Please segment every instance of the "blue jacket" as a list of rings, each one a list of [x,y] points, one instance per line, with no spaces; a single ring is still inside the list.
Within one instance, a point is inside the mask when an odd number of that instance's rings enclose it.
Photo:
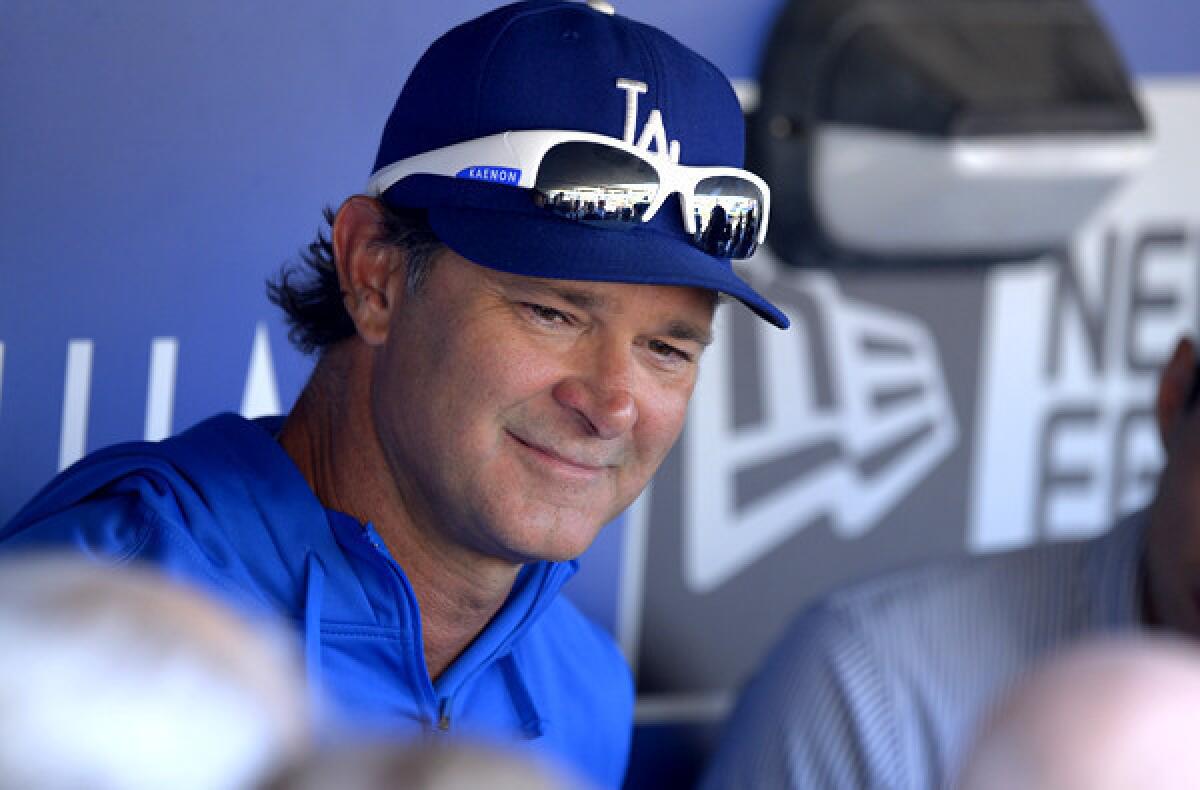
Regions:
[[[322,506],[292,461],[273,438],[279,419],[251,421],[225,413],[164,442],[121,444],[93,453],[53,480],[0,532],[0,548],[69,546],[108,560],[153,562],[172,575],[199,583],[244,610],[269,610],[293,621],[302,634],[309,677],[351,724],[409,732],[444,732],[526,742],[603,786],[619,786],[624,773],[632,727],[633,692],[629,671],[610,637],[557,594],[577,563],[539,563],[523,567],[507,603],[464,653],[433,682],[426,671],[417,601],[400,565],[391,558],[373,526]]]

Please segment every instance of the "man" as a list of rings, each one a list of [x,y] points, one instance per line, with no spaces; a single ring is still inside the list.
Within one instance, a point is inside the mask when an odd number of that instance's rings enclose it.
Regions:
[[[1156,418],[1167,459],[1152,506],[1119,522],[1108,534],[1091,541],[1046,545],[1011,553],[938,564],[887,575],[837,591],[806,609],[743,692],[707,773],[705,787],[854,787],[925,788],[945,786],[957,773],[970,740],[996,702],[1049,653],[1091,635],[1158,627],[1200,636],[1200,417],[1193,403],[1196,352],[1191,341],[1183,338],[1163,371],[1156,399]]]
[[[310,745],[307,694],[290,642],[268,625],[246,623],[193,590],[167,581],[153,571],[105,568],[76,557],[0,558],[0,785],[4,788],[175,788],[197,790],[250,787]]]
[[[1200,765],[1195,758],[1195,738],[1200,729],[1200,649],[1193,642],[1163,636],[1098,640],[1066,651],[1035,671],[1001,706],[971,750],[958,786],[963,790],[1118,790],[1144,787],[1159,790],[1192,790],[1200,785]]]
[[[741,168],[744,124],[731,86],[715,67],[660,31],[615,15],[607,4],[533,0],[500,8],[451,31],[430,46],[408,78],[384,130],[368,194],[347,199],[300,269],[284,275],[271,291],[293,324],[295,341],[320,355],[311,380],[285,420],[251,422],[223,414],[161,444],[136,443],[99,451],[50,484],[0,534],[11,545],[69,544],[119,561],[147,560],[205,583],[233,600],[282,612],[303,628],[308,673],[357,724],[528,740],[602,786],[619,784],[627,757],[633,699],[629,673],[611,640],[556,594],[598,531],[638,496],[682,429],[718,293],[732,295],[780,327],[785,316],[734,274],[729,260],[694,242],[690,218],[696,205],[767,211],[766,185]],[[582,203],[647,204],[645,213],[591,220],[557,209]]]

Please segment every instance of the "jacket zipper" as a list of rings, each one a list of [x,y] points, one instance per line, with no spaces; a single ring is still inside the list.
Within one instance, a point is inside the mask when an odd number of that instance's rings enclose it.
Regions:
[[[400,587],[405,586],[396,578],[398,571],[394,562],[384,548],[365,528],[360,534],[363,540],[372,546],[380,560],[384,563],[391,579]],[[436,721],[431,723],[426,719],[426,726],[430,726],[438,732],[443,733],[449,732],[451,725],[450,709],[451,697],[443,698],[439,701],[434,697],[438,712]],[[433,691],[432,684],[428,690]],[[405,599],[409,598],[405,594]]]
[[[438,716],[435,727],[438,732],[445,733],[450,731],[452,724],[451,712],[453,697],[444,697],[438,701]],[[381,545],[364,530],[362,536],[388,564],[389,569],[393,574],[397,572],[397,568],[391,567],[394,561]],[[464,679],[461,685],[465,686],[488,665],[494,664],[497,654],[503,645],[490,656],[488,661],[474,668]],[[540,583],[538,592],[536,597],[540,598],[549,578],[543,578]],[[505,643],[511,643],[511,636]]]
[[[439,711],[439,717],[437,723],[437,727],[438,731],[444,733],[449,732],[451,725],[451,717],[450,713],[452,698],[447,697],[440,700]]]

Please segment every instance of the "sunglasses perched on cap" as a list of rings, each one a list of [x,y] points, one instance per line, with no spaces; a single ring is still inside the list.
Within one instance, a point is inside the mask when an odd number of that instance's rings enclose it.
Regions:
[[[684,226],[694,246],[718,258],[748,258],[766,235],[770,195],[766,183],[751,172],[731,167],[701,167],[680,165],[664,154],[651,154],[618,139],[588,132],[533,130],[505,132],[433,150],[383,167],[370,178],[367,191],[376,197],[407,176],[422,174],[442,175],[531,189],[535,205],[556,216],[588,225],[617,229],[629,228],[650,220],[672,194],[680,194]]]

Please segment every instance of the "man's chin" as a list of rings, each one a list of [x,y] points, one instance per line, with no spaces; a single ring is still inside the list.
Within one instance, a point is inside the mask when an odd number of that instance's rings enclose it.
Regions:
[[[560,523],[547,527],[547,531],[510,547],[514,555],[522,558],[522,565],[539,561],[564,562],[578,558],[590,547],[606,522],[597,524],[564,525]]]
[[[529,554],[529,562],[545,561],[552,562],[567,562],[576,559],[585,553],[594,541],[594,537],[590,540],[550,545],[537,548]]]

